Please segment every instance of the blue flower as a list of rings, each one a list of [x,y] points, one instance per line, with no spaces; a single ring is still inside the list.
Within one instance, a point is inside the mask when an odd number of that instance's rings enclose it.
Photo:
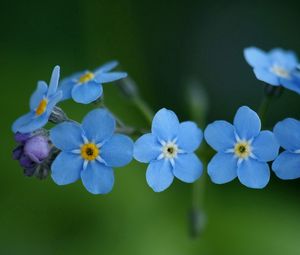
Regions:
[[[81,178],[83,184],[88,191],[94,194],[104,194],[110,192],[114,183],[114,175],[112,167],[120,167],[126,165],[132,160],[133,148],[133,142],[129,137],[119,134],[114,134],[115,126],[115,120],[107,110],[101,109],[97,109],[88,113],[84,119],[82,125],[72,122],[65,122],[58,125],[50,131],[50,139],[57,148],[61,150],[60,154],[56,158],[51,167],[53,181],[59,185],[64,185],[72,183]]]
[[[255,47],[249,47],[244,50],[244,55],[246,60],[250,66],[252,66],[256,77],[260,80],[265,82],[271,85],[276,86],[282,85],[282,86],[294,91],[300,94],[300,80],[297,74],[296,75],[296,70],[298,63],[297,57],[294,52],[290,51],[286,51],[280,48],[276,48],[267,53]]]
[[[123,72],[109,72],[118,65],[119,62],[113,61],[105,64],[97,69],[93,72],[86,70],[88,71],[79,72],[70,76],[70,77],[64,79],[60,84],[60,88],[63,92],[63,100],[71,98],[77,103],[88,104],[96,100],[102,96],[103,91],[102,84],[105,83],[111,82],[127,77],[127,73]]]
[[[261,131],[261,123],[257,114],[248,107],[242,105],[238,110],[235,116],[233,125],[225,121],[216,121],[207,126],[204,135],[207,142],[217,153],[212,159],[208,165],[208,173],[212,181],[217,184],[221,184],[229,182],[238,177],[241,183],[250,188],[262,188],[266,186],[270,178],[270,169],[266,162],[274,160],[278,154],[279,146],[277,141],[273,133],[269,131]]]
[[[280,154],[272,164],[272,168],[276,175],[280,178],[285,180],[290,179],[295,179],[300,177],[300,122],[297,120],[289,118],[277,123],[275,127],[273,132],[279,143],[285,150]]]
[[[134,158],[143,163],[150,163],[147,169],[146,178],[149,186],[156,192],[160,192],[168,188],[173,182],[174,176],[184,182],[190,183],[193,182],[201,176],[202,172],[202,163],[193,152],[199,147],[203,137],[202,131],[197,127],[195,123],[189,121],[180,123],[175,113],[174,112],[163,108],[155,114],[152,124],[152,133],[149,133],[142,136],[136,141],[134,148]]]
[[[34,131],[42,127],[47,124],[48,120],[53,109],[56,104],[61,100],[62,96],[62,91],[57,91],[60,69],[57,65],[53,70],[51,78],[49,88],[45,81],[39,81],[36,90],[32,95],[30,99],[30,112],[22,116],[16,120],[13,124],[12,129],[14,133],[18,132],[23,133],[29,133]]]

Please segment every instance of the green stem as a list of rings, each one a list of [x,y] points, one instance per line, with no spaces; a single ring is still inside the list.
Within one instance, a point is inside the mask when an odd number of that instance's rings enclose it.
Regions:
[[[139,96],[137,96],[133,98],[132,101],[135,105],[140,111],[144,116],[147,121],[148,121],[151,125],[154,114],[152,110],[150,108],[145,102],[146,101],[142,100]]]
[[[267,112],[269,108],[270,104],[272,100],[272,97],[268,96],[264,96],[259,107],[258,113],[261,120],[262,124],[264,124]]]

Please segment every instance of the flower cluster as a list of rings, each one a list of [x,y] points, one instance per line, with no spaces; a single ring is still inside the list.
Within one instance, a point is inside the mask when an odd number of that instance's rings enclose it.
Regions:
[[[57,65],[53,70],[49,85],[43,81],[39,81],[37,88],[30,98],[30,111],[15,121],[11,127],[18,145],[13,152],[13,158],[18,160],[26,176],[34,175],[43,178],[50,173],[54,182],[59,185],[66,185],[81,180],[85,188],[92,194],[106,194],[112,190],[114,183],[114,173],[113,168],[127,166],[133,159],[148,164],[146,172],[146,182],[156,192],[164,191],[173,183],[174,177],[185,183],[192,183],[199,179],[203,171],[202,159],[207,163],[207,171],[213,183],[224,184],[237,178],[244,185],[250,188],[260,189],[265,187],[270,179],[270,167],[280,179],[294,179],[300,177],[300,121],[289,118],[276,124],[273,131],[263,130],[259,115],[247,106],[242,106],[237,110],[232,124],[226,121],[218,120],[208,125],[203,132],[195,122],[189,121],[180,122],[177,116],[173,111],[163,108],[154,115],[151,124],[151,131],[145,132],[127,126],[105,107],[94,109],[85,116],[81,124],[68,118],[62,109],[57,106],[62,101],[72,99],[77,103],[84,104],[96,103],[102,100],[103,90],[102,84],[121,80],[127,77],[127,72],[111,71],[119,65],[116,61],[112,61],[92,71],[83,71],[59,81],[60,69]],[[272,86],[281,86],[300,94],[300,79],[298,59],[293,52],[275,49],[267,53],[255,47],[251,47],[244,50],[245,60],[252,66],[256,77]],[[217,152],[211,158],[196,152],[205,136],[205,141]],[[131,98],[138,97],[137,90],[128,78],[121,86],[126,95]],[[138,133],[142,135],[135,142],[131,139]],[[47,131],[48,121],[56,125]],[[141,106],[141,98],[135,98],[134,102]],[[285,149],[279,154],[280,147]],[[144,113],[146,108],[142,106]],[[201,160],[196,154],[200,154]]]

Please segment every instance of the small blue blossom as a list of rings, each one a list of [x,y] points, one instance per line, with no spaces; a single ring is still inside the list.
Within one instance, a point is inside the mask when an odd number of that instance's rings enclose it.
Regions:
[[[212,159],[208,165],[208,173],[212,181],[217,184],[223,184],[231,181],[237,177],[241,183],[250,188],[263,188],[268,184],[270,177],[270,169],[266,162],[274,160],[278,154],[279,149],[279,145],[273,133],[269,131],[261,131],[261,122],[257,114],[248,107],[242,105],[238,110],[235,116],[233,125],[225,121],[216,121],[207,126],[204,135],[207,142],[217,153]]]
[[[60,69],[57,65],[53,70],[49,86],[48,88],[47,83],[43,81],[39,81],[36,90],[32,95],[30,99],[30,112],[22,116],[16,120],[13,124],[12,129],[14,133],[18,132],[23,133],[29,133],[34,131],[42,127],[47,124],[48,120],[55,105],[61,100],[62,96],[62,91],[57,91]]]
[[[174,112],[163,108],[155,114],[152,124],[152,133],[149,133],[142,136],[136,141],[134,148],[134,158],[140,162],[145,163],[149,163],[146,174],[147,184],[156,192],[160,192],[168,188],[173,182],[174,176],[184,182],[191,183],[198,179],[202,173],[202,163],[194,153],[201,143],[203,136],[202,132],[195,123],[188,121],[180,123],[175,113]]]
[[[290,118],[289,118],[277,123],[273,131],[275,136],[279,142],[282,148],[283,147],[285,151],[280,154],[272,164],[272,168],[276,175],[280,178],[286,180],[291,179],[295,179],[300,177],[300,121]]]
[[[133,148],[133,142],[129,137],[119,134],[114,134],[115,126],[115,120],[107,110],[101,109],[97,109],[88,113],[84,119],[82,125],[72,122],[65,122],[58,125],[50,131],[50,139],[57,148],[61,150],[60,154],[56,158],[51,167],[52,173],[52,179],[59,185],[64,185],[72,183],[81,178],[83,184],[90,193],[97,194],[105,194],[111,191],[114,183],[114,175],[112,167],[119,167],[124,166],[132,160]]]
[[[86,70],[88,71],[79,72],[70,76],[70,77],[64,79],[60,84],[60,88],[63,92],[63,100],[71,98],[77,103],[88,104],[96,100],[102,96],[103,91],[102,84],[105,83],[111,82],[127,77],[127,73],[123,72],[109,72],[119,64],[115,61],[112,61],[105,64],[97,69],[93,72]]]
[[[296,73],[296,69],[298,64],[298,60],[296,54],[291,51],[286,51],[280,48],[276,48],[267,53],[262,50],[255,47],[249,47],[244,50],[244,56],[249,65],[253,67],[256,78],[269,84],[275,86],[282,86],[286,88],[296,92],[300,94],[300,79]]]

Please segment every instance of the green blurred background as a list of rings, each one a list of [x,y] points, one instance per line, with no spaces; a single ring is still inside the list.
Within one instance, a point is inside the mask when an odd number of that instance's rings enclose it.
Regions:
[[[267,50],[277,46],[295,50],[300,56],[299,12],[300,6],[297,2],[253,1],[170,1],[154,0],[150,1],[132,0],[89,1],[77,0],[9,1],[1,0],[0,5],[1,38],[0,42],[1,92],[1,117],[0,126],[1,138],[0,233],[0,255],[36,254],[53,255],[77,254],[186,255],[227,255],[300,254],[300,181],[280,181],[274,175],[269,185],[263,190],[247,189],[236,181],[222,186],[207,182],[204,207],[207,217],[206,229],[199,238],[191,239],[188,234],[188,212],[191,206],[192,185],[176,182],[165,192],[156,195],[146,184],[145,177],[146,166],[133,161],[128,167],[115,170],[116,182],[112,193],[105,196],[93,196],[86,191],[80,182],[64,187],[57,186],[50,178],[45,181],[24,177],[18,163],[11,159],[11,152],[15,145],[10,128],[12,121],[28,110],[29,97],[40,79],[49,80],[53,65],[60,64],[63,77],[84,68],[93,68],[111,59],[119,59],[122,69],[128,71],[138,84],[142,95],[155,111],[163,107],[174,109],[182,121],[189,118],[187,102],[184,96],[189,81],[196,81],[206,88],[210,103],[207,122],[217,119],[231,120],[239,105],[245,104],[257,110],[263,91],[262,84],[256,80],[249,66],[245,63],[242,53],[244,47],[255,45]],[[128,124],[146,127],[147,123],[135,108],[121,95],[112,83],[104,86],[106,101],[112,111],[122,117]],[[267,124],[270,128],[278,121],[288,116],[300,119],[300,105],[299,96],[291,92],[285,92],[281,98],[274,102],[268,116]],[[76,105],[68,101],[62,105],[71,117],[79,121],[91,107]]]

